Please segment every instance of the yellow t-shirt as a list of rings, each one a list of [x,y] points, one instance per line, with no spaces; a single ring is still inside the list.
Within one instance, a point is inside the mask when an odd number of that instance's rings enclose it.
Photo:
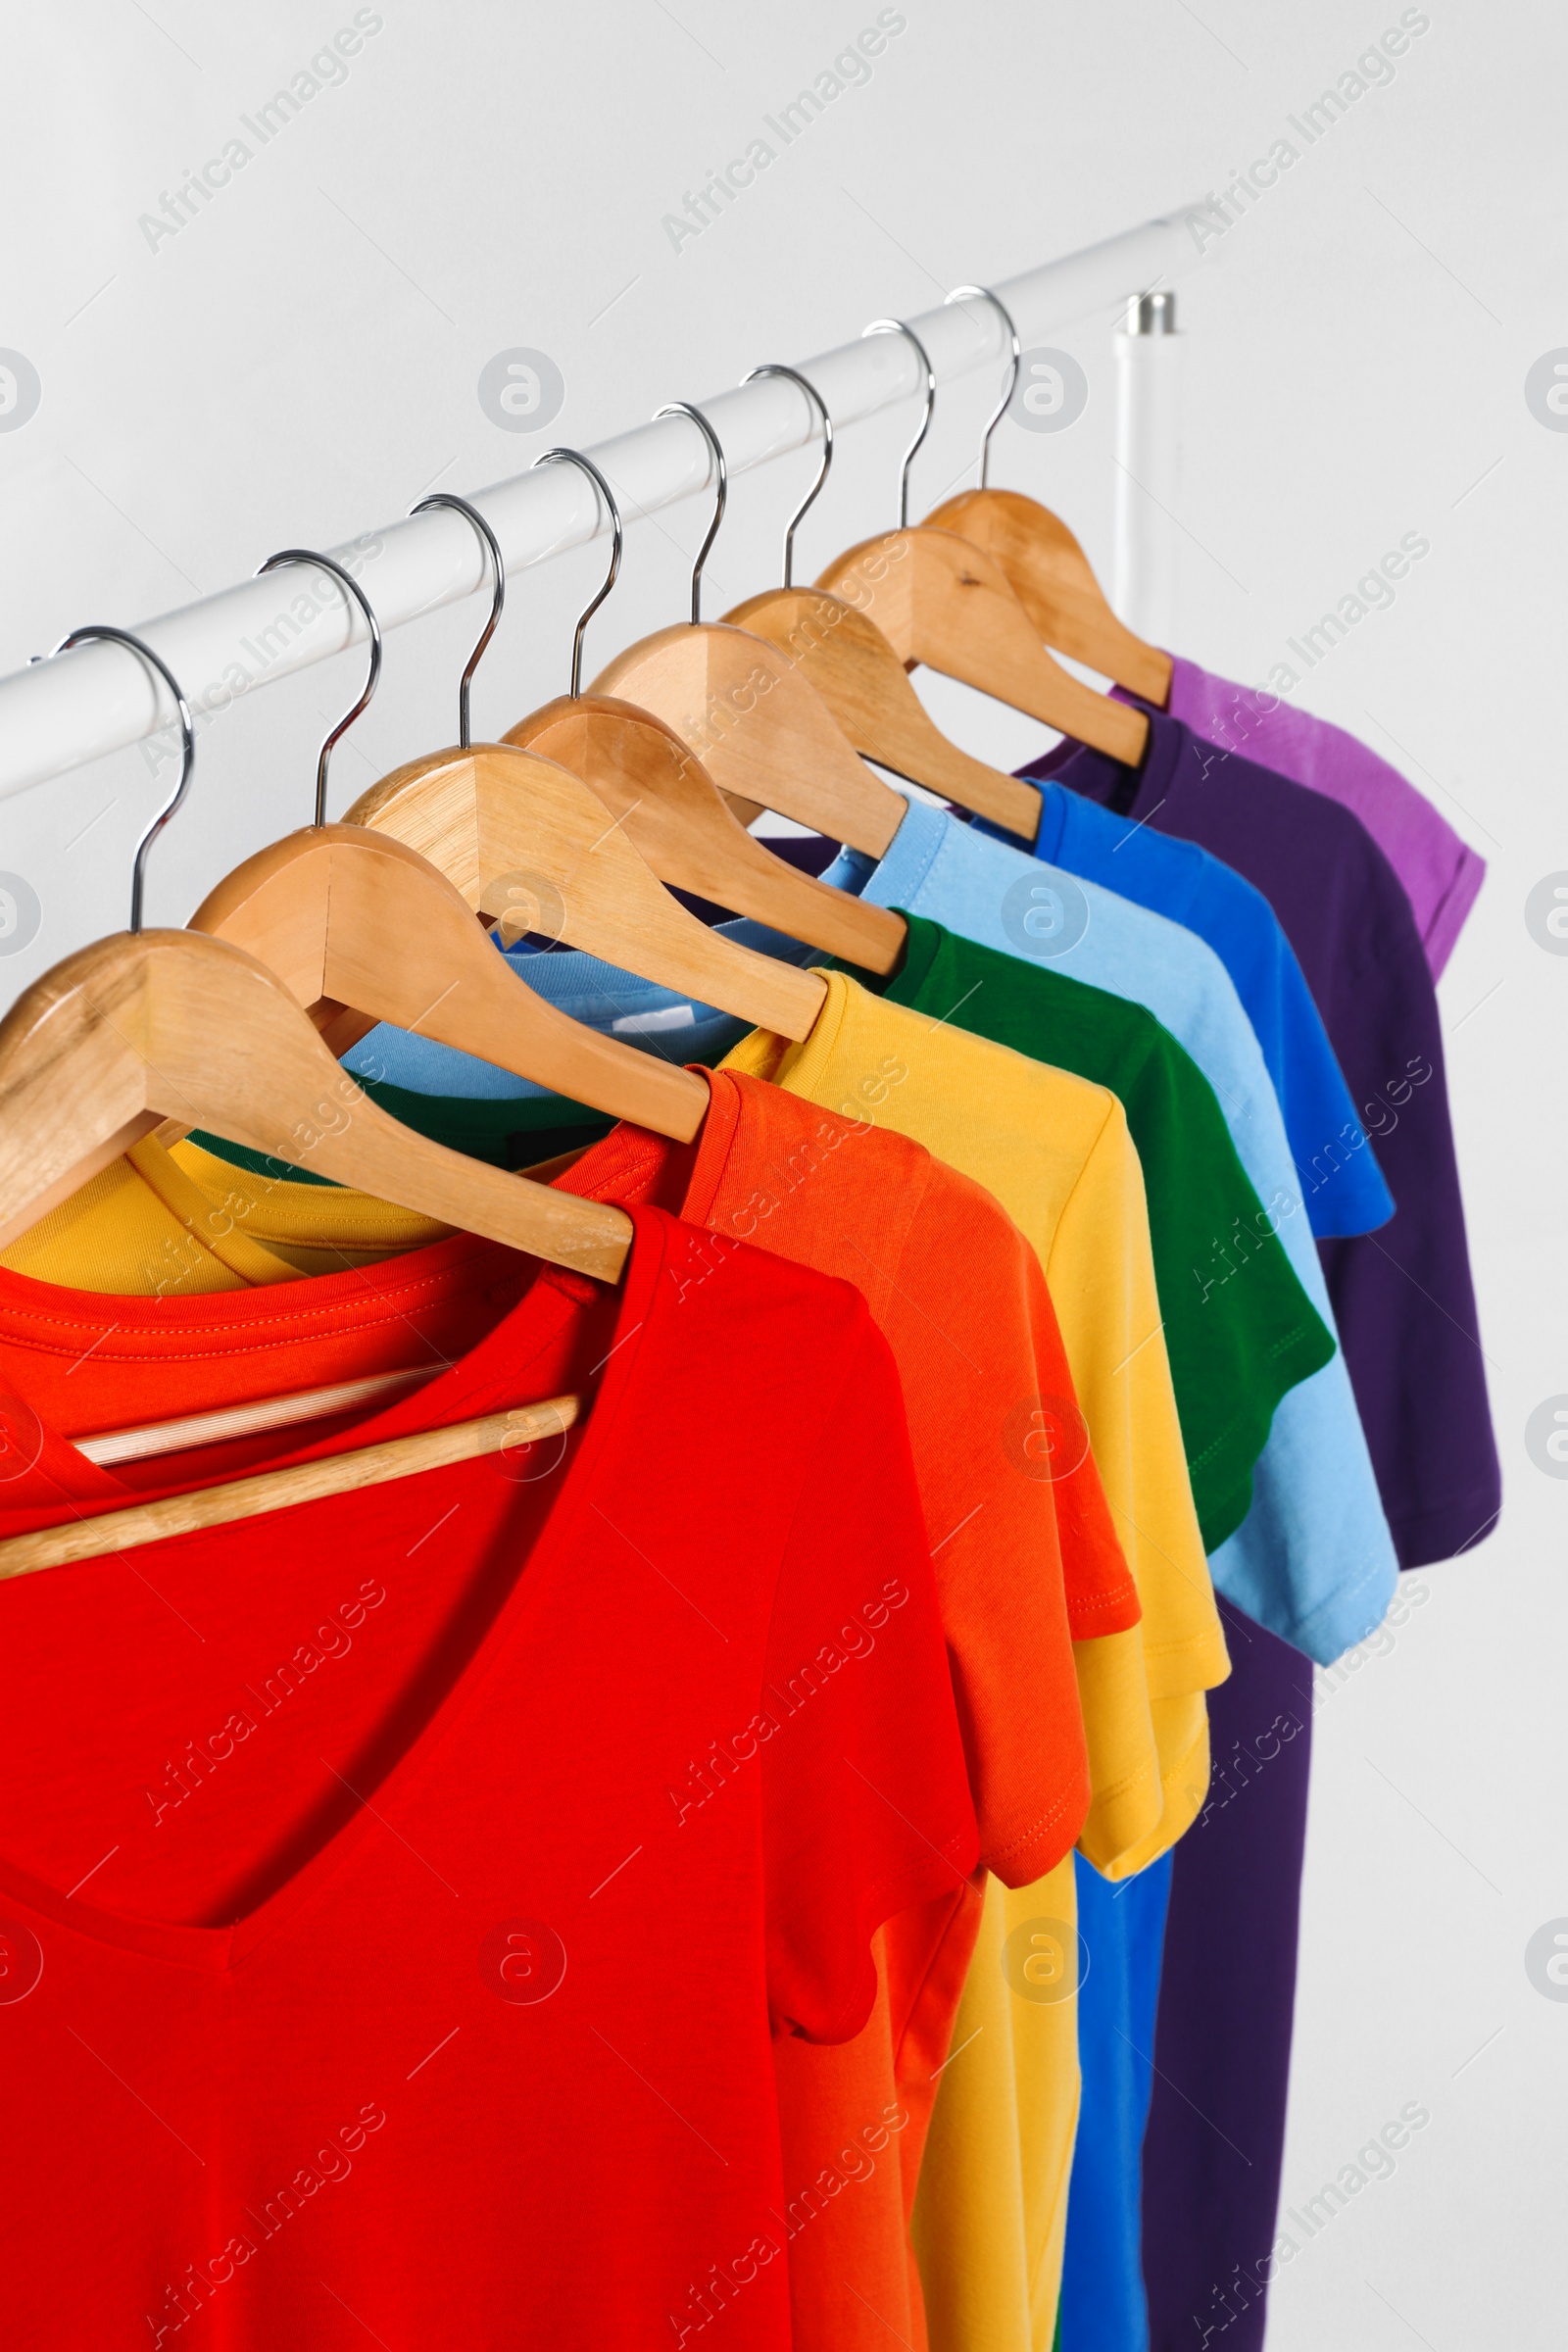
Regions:
[[[989,1189],[1038,1250],[1107,1499],[1140,1592],[1144,1621],[1133,1633],[1076,1646],[1097,1800],[1082,1842],[1093,1861],[1115,1877],[1146,1866],[1192,1823],[1208,1779],[1205,1691],[1229,1667],[1192,1498],[1159,1317],[1141,1170],[1118,1100],[1102,1088],[870,995],[844,974],[828,973],[824,1007],[805,1042],[754,1032],[723,1065],[766,1078],[829,1108],[902,1131]],[[1075,1893],[1070,1860],[1031,1887],[1010,1891],[988,1880],[982,1923],[927,2142],[913,2223],[932,2352],[1046,2352],[1054,2326],[1077,2103]]]
[[[184,1140],[167,1151],[150,1137],[111,1163],[0,1253],[0,1266],[40,1281],[125,1296],[197,1296],[364,1267],[445,1237],[451,1228],[360,1192],[251,1173]]]

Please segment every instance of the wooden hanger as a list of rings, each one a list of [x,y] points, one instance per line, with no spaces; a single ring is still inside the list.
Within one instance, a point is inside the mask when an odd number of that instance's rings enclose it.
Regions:
[[[704,432],[718,483],[714,514],[693,572],[692,619],[647,636],[608,664],[593,683],[592,693],[633,704],[662,720],[702,761],[713,784],[745,807],[747,819],[764,807],[876,858],[884,855],[906,811],[902,798],[867,769],[795,662],[772,645],[732,626],[700,622],[702,565],[723,511],[726,481],[722,449],[702,412],[683,408]]]
[[[799,871],[774,856],[741,823],[702,763],[672,729],[652,713],[609,696],[561,697],[507,733],[506,741],[531,747],[571,769],[588,783],[661,880],[879,974],[894,971],[904,952],[907,926],[902,917]]]
[[[1111,609],[1078,541],[1064,523],[1043,505],[1019,492],[982,488],[958,494],[932,512],[927,525],[964,537],[1000,566],[1039,637],[1057,652],[1076,660],[1160,709],[1168,702],[1172,672],[1171,657],[1127,630]]]
[[[684,1142],[694,1137],[705,1118],[710,1094],[703,1078],[575,1021],[533,991],[484,935],[466,901],[433,865],[390,835],[347,824],[305,829],[248,858],[213,890],[192,918],[191,928],[242,947],[270,968],[308,1011],[328,1015],[341,1006],[435,1040],[575,1101]]]
[[[164,1119],[200,1127],[445,1223],[611,1281],[617,1280],[630,1238],[630,1220],[581,1202],[438,1146],[387,1116],[343,1071],[284,984],[241,949],[197,931],[120,933],[63,960],[23,995],[0,1028],[0,1249],[6,1246]]]
[[[570,1429],[580,1415],[581,1399],[568,1395],[227,1482],[152,1501],[138,1503],[0,1541],[0,1582],[289,1508],[532,1444]]]
[[[1001,567],[986,552],[955,533],[922,525],[863,542],[839,557],[820,576],[818,586],[860,599],[901,661],[907,665],[921,663],[980,690],[1073,739],[1133,766],[1142,760],[1150,730],[1147,714],[1102,694],[1071,675],[1049,653]]]
[[[895,970],[903,953],[907,925],[897,913],[833,888],[774,857],[739,820],[701,761],[662,719],[622,700],[579,691],[584,625],[617,577],[622,532],[618,505],[598,467],[578,453],[556,449],[535,463],[572,462],[590,476],[609,511],[612,532],[612,555],[604,587],[579,621],[573,647],[570,690],[508,731],[503,740],[555,759],[588,783],[662,881],[696,894],[877,973]],[[786,534],[786,564],[794,526]]]
[[[333,746],[370,700],[379,671],[380,640],[374,613],[357,581],[330,559],[312,557],[356,598],[371,632],[371,662],[363,696],[322,745],[318,763],[315,824],[253,856],[215,888],[192,918],[192,928],[242,946],[275,974],[338,1046],[339,1007],[419,1033],[612,1115],[639,1122],[676,1140],[690,1141],[705,1117],[709,1093],[703,1079],[572,1020],[533,992],[483,936],[465,902],[435,867],[391,837],[324,821],[328,762]],[[302,558],[302,551],[290,551],[261,568]]]
[[[819,574],[818,587],[845,593],[870,614],[906,665],[921,663],[954,677],[1129,765],[1142,760],[1150,724],[1145,713],[1109,700],[1063,670],[1047,651],[1002,570],[988,555],[955,533],[907,525],[908,468],[925,429],[923,425],[905,457],[901,477],[900,529],[850,549]],[[927,424],[935,399],[935,373],[919,340],[902,320],[877,321],[865,332],[896,331],[909,339],[925,370]]]
[[[348,822],[402,841],[441,871],[472,909],[593,955],[623,970],[798,1041],[808,1035],[826,995],[825,979],[742,947],[703,924],[662,886],[614,818],[580,777],[551,759],[513,744],[464,745],[411,761],[370,788],[348,812]],[[482,532],[496,567],[491,621],[465,673],[465,688],[499,614],[505,585],[499,546],[481,515],[444,493],[439,503],[456,504]]]
[[[984,299],[1000,315],[1010,342],[1011,371],[1007,385],[982,438],[979,487],[947,500],[926,517],[927,524],[967,538],[998,562],[1043,642],[1160,708],[1168,703],[1172,670],[1170,657],[1135,635],[1113,612],[1077,539],[1057,516],[1032,497],[988,487],[989,444],[996,426],[1010,404],[1020,366],[1020,342],[1014,322],[999,297],[987,287],[964,286],[948,296],[949,303]]]
[[[813,691],[855,752],[949,801],[1030,840],[1038,828],[1041,796],[1035,786],[971,758],[942,733],[921,703],[898,655],[872,619],[846,596],[816,588],[768,590],[738,605],[725,619],[768,642]],[[813,822],[780,798],[764,804],[801,822]],[[904,810],[901,797],[879,784],[882,791]]]
[[[367,1376],[273,1397],[255,1400],[155,1423],[85,1435],[72,1435],[69,1442],[94,1465],[105,1467],[237,1440],[309,1421],[324,1420],[371,1401],[389,1400],[438,1377],[441,1366],[425,1364]]]
[[[180,716],[184,751],[178,783],[136,848],[129,929],[66,957],[25,992],[0,1025],[0,1246],[13,1241],[111,1160],[166,1121],[204,1128],[438,1220],[613,1283],[621,1272],[631,1236],[630,1219],[464,1157],[392,1121],[339,1067],[299,1004],[278,979],[240,948],[197,932],[141,930],[146,851],[188,792],[196,743],[189,708],[162,658],[122,629],[95,625],[65,638],[56,653],[96,638],[123,643],[151,664],[169,685]]]
[[[1031,837],[1038,821],[1039,797],[1034,788],[968,757],[944,737],[926,712],[897,655],[856,601],[793,585],[793,531],[807,509],[803,505],[786,533],[783,587],[747,600],[726,616],[727,621],[767,640],[808,680],[855,750],[885,767],[1012,830]],[[820,490],[832,450],[832,421],[816,388],[794,369],[758,370],[789,374],[810,398],[822,421],[824,466],[806,504]],[[881,568],[874,561],[854,587],[861,605],[880,580]],[[793,817],[798,811],[782,799],[767,803]],[[909,455],[924,436],[923,421]]]
[[[645,638],[603,668],[590,691],[632,703],[663,719],[701,760],[714,785],[752,808],[765,808],[877,858],[885,854],[906,814],[904,799],[865,766],[823,699],[785,652],[745,628],[710,622],[695,629],[682,623]]]

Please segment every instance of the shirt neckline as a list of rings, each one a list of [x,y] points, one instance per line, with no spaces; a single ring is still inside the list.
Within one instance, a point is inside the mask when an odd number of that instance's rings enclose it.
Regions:
[[[912,1004],[935,970],[942,949],[949,935],[943,927],[931,918],[913,913],[901,906],[895,909],[904,916],[907,929],[905,956],[880,992],[884,1002],[908,1006]]]
[[[1070,816],[1070,801],[1062,785],[1053,777],[1035,778],[1039,786],[1041,801],[1041,816],[1033,847],[1034,855],[1040,859],[1058,862]]]
[[[1047,755],[1016,772],[1037,783],[1054,782],[1135,820],[1148,818],[1168,799],[1189,733],[1184,723],[1154,707],[1129,697],[1130,704],[1146,713],[1150,730],[1148,749],[1141,768],[1132,767],[1104,754],[1065,739]]]
[[[345,1824],[264,1900],[226,1927],[197,1927],[108,1910],[73,1899],[0,1855],[0,1893],[80,1938],[166,1962],[222,1974],[239,1964],[348,1862],[382,1814],[395,1808],[424,1775],[436,1751],[471,1707],[500,1656],[537,1608],[575,1526],[640,1364],[644,1339],[663,1298],[658,1279],[666,1247],[666,1222],[658,1211],[632,1207],[633,1242],[620,1287],[612,1345],[563,1484],[511,1590],[458,1680],[374,1789],[375,1807],[364,1802]],[[246,1474],[334,1454],[499,1408],[515,1382],[519,1340],[561,1295],[538,1279],[490,1334],[415,1396],[400,1399],[346,1434],[250,1467]],[[181,1545],[221,1543],[223,1530],[218,1529],[171,1539]],[[126,1501],[152,1498],[126,1489]]]

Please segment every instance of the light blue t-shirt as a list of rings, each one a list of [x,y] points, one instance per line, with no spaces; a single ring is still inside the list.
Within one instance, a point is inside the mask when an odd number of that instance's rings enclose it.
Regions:
[[[1388,1221],[1396,1208],[1297,957],[1273,909],[1261,892],[1200,845],[1132,821],[1052,780],[1041,780],[1042,811],[1033,854],[1184,926],[1211,946],[1230,975],[1259,1045],[1278,1102],[1311,1227],[1318,1238],[1352,1236],[1373,1230]],[[976,828],[991,839],[1008,839],[984,822]]]

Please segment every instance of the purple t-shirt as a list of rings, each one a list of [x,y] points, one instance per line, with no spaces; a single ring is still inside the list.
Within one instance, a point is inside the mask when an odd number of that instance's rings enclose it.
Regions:
[[[1292,2234],[1292,2216],[1277,2217],[1286,2119],[1313,1710],[1312,1663],[1220,1598],[1232,1676],[1208,1694],[1212,1773],[1204,1810],[1174,1850],[1143,2154],[1142,2247],[1151,2352],[1261,2352],[1277,2230]],[[1293,2245],[1298,2250],[1307,2233],[1294,2227]]]
[[[1409,901],[1433,979],[1440,977],[1486,874],[1485,860],[1463,841],[1434,806],[1400,772],[1344,729],[1291,706],[1264,689],[1250,690],[1175,657],[1168,707],[1169,714],[1214,745],[1269,768],[1349,808],[1362,822],[1395,870]]]
[[[1338,803],[1198,738],[1182,723],[1154,710],[1144,766],[1136,771],[1097,752],[1066,744],[1020,773],[1050,777],[1135,821],[1199,843],[1249,879],[1271,904],[1298,958],[1396,1205],[1395,1217],[1378,1234],[1319,1243],[1342,1346],[1397,1554],[1404,1568],[1448,1558],[1489,1533],[1500,1503],[1500,1479],[1490,1416],[1446,1096],[1439,1017],[1433,985],[1408,900],[1385,856],[1360,821]]]

